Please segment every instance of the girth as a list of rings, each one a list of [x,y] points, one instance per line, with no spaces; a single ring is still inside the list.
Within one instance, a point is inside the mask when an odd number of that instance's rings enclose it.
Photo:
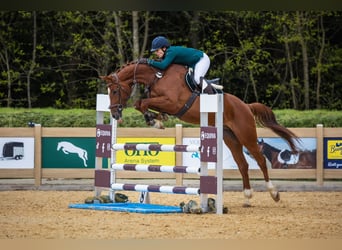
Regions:
[[[181,118],[190,108],[194,102],[196,98],[200,95],[200,92],[197,90],[196,90],[192,92],[192,94],[188,100],[184,105],[179,112],[174,115],[175,116],[179,118]]]

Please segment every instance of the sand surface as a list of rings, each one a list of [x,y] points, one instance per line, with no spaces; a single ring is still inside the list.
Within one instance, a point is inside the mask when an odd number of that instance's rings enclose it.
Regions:
[[[342,239],[342,192],[281,192],[281,202],[275,203],[267,192],[255,192],[251,202],[253,206],[245,209],[242,205],[244,200],[242,192],[224,192],[224,204],[229,210],[228,214],[219,215],[213,214],[149,214],[73,209],[68,208],[68,204],[83,203],[86,197],[94,195],[92,191],[1,191],[0,196],[0,239]],[[151,203],[169,205],[178,205],[183,201],[187,202],[191,199],[199,201],[198,196],[151,193]],[[122,192],[128,195],[131,201],[137,202],[139,193],[135,192]]]

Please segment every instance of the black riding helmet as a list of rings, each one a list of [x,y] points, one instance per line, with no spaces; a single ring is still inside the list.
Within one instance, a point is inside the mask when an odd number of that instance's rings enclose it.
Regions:
[[[152,45],[151,52],[153,52],[159,49],[160,48],[166,47],[166,48],[170,47],[170,43],[169,43],[168,39],[163,36],[157,36],[159,37],[154,38],[152,42]]]

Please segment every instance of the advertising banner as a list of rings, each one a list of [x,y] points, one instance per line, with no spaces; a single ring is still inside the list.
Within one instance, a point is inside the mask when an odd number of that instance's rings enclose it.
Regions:
[[[316,168],[316,138],[301,138],[301,144],[299,145],[300,151],[296,154],[289,154],[289,147],[283,139],[279,138],[259,138],[258,143],[259,147],[266,159],[267,168],[280,168],[284,169],[289,168],[305,169]],[[223,169],[239,169],[228,147],[223,143]],[[198,167],[200,166],[200,154],[196,152],[192,153],[186,151],[183,155],[183,165]],[[247,149],[243,148],[243,153],[249,165],[249,169],[259,169],[257,163]],[[183,144],[189,144],[200,145],[200,138],[183,138]],[[215,164],[209,161],[208,165],[208,169],[212,169],[215,168]]]
[[[285,140],[281,138],[258,138],[258,144],[259,148],[265,157],[266,158],[266,162],[270,168],[277,169],[312,169],[316,168],[317,142],[316,138],[300,138],[300,142],[296,143],[298,148],[298,152],[294,154]]]
[[[199,152],[186,152],[184,153],[183,154],[183,165],[188,166],[196,167],[200,167],[200,163],[201,161]],[[238,169],[238,167],[232,156],[231,152],[228,147],[224,144],[223,145],[223,169]],[[249,156],[245,151],[244,154],[249,165],[249,169],[259,169],[259,168],[254,159]],[[200,138],[183,138],[183,144],[187,145],[190,144],[196,145],[200,146]],[[215,167],[215,162],[208,162],[208,169],[214,169]]]
[[[61,137],[57,138],[42,138],[42,168],[95,168],[95,138],[83,138],[77,137],[78,138],[68,137],[66,138]]]
[[[175,152],[163,152],[149,151],[127,150],[121,150],[116,152],[116,159],[117,163],[126,164],[135,164],[158,165],[166,165],[175,166]],[[175,138],[117,138],[117,143],[136,143],[157,144],[175,144]]]
[[[342,139],[341,137],[339,138],[324,138],[324,151],[323,155],[324,159],[324,168],[331,169],[342,169]]]
[[[30,138],[24,137],[26,138],[14,137],[4,137],[0,139],[0,169],[10,168],[13,169],[27,169],[34,168],[34,138]]]

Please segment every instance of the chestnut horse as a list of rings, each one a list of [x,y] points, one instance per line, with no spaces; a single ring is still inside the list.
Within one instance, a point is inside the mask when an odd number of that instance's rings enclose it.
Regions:
[[[316,150],[311,151],[307,150],[304,151],[300,150],[295,154],[291,154],[290,150],[284,149],[279,149],[265,142],[264,143],[264,139],[258,140],[258,145],[261,152],[263,153],[267,160],[269,160],[271,164],[273,169],[309,169],[316,168]]]
[[[170,66],[163,72],[146,64],[136,62],[132,62],[125,65],[115,72],[107,76],[99,76],[107,84],[110,101],[110,106],[109,108],[114,119],[121,120],[122,116],[122,111],[131,95],[135,85],[144,85],[148,96],[135,102],[135,108],[143,114],[147,123],[148,124],[158,128],[162,127],[161,121],[167,118],[166,114],[176,116],[183,121],[194,124],[200,124],[200,103],[199,92],[194,92],[190,91],[185,81],[185,76],[188,70],[183,66],[174,64]],[[272,198],[276,201],[280,200],[279,192],[270,180],[265,159],[258,147],[257,143],[256,122],[262,126],[270,129],[275,133],[286,140],[293,151],[297,151],[294,141],[298,139],[296,135],[286,128],[278,124],[272,110],[268,107],[260,103],[247,104],[234,95],[224,93],[223,133],[224,142],[231,151],[233,157],[237,164],[242,177],[244,193],[246,200],[244,206],[250,206],[249,200],[252,196],[252,190],[250,184],[248,170],[248,164],[243,154],[243,146],[245,146],[257,162],[262,172],[268,190]],[[208,124],[215,127],[215,114],[210,113],[208,119]]]

